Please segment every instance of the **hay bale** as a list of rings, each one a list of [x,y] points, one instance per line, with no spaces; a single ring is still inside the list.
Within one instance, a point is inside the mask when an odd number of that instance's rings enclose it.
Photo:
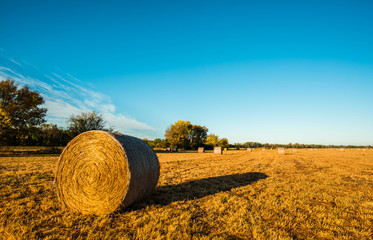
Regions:
[[[281,147],[279,147],[278,150],[278,154],[286,155],[285,154],[285,148]]]
[[[160,168],[158,159],[151,147],[143,141],[135,137],[96,130],[82,133],[70,141],[60,156],[55,179],[55,185],[58,197],[64,206],[71,210],[85,214],[106,215],[114,211],[120,207],[126,207],[152,193],[156,186],[158,181]]]
[[[166,148],[166,152],[171,152],[171,148]]]
[[[249,152],[252,152],[254,150],[251,148],[247,148],[248,153]]]
[[[171,148],[171,152],[178,152],[178,149],[176,148]]]
[[[266,151],[266,148],[262,148],[262,151]]]
[[[222,148],[220,147],[214,147],[214,154],[220,154],[221,156],[222,152]]]
[[[346,150],[344,148],[340,148],[339,150],[340,152],[344,152]]]
[[[228,151],[228,148],[225,148],[222,150],[227,151]]]
[[[198,153],[204,153],[205,151],[204,147],[199,147],[198,149]]]

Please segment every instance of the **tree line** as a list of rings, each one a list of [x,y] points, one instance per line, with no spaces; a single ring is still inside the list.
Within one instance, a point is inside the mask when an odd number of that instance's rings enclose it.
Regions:
[[[220,138],[214,134],[207,134],[209,129],[205,126],[195,125],[190,122],[191,121],[178,120],[167,128],[165,132],[164,139],[157,138],[153,140],[143,139],[146,142],[153,148],[165,148],[169,147],[183,149],[196,149],[199,147],[204,147],[207,149],[211,149],[217,146],[224,147],[228,147],[229,145],[228,139],[224,138]]]
[[[42,106],[45,102],[43,98],[38,92],[30,90],[27,86],[20,87],[12,80],[0,81],[0,145],[6,146],[64,146],[72,139],[80,133],[91,130],[106,130],[113,131],[113,127],[107,127],[102,115],[93,111],[94,112],[83,113],[75,115],[73,113],[67,120],[67,128],[63,129],[52,123],[46,123],[45,117],[48,110]]]
[[[30,90],[27,86],[20,87],[13,81],[8,79],[0,82],[0,145],[6,146],[65,146],[72,139],[80,133],[91,130],[99,130],[114,131],[113,127],[107,126],[102,114],[94,112],[83,112],[76,115],[72,114],[67,120],[67,125],[66,129],[58,127],[57,124],[47,123],[45,119],[47,109],[42,107],[45,102],[43,98],[38,92]],[[193,124],[189,121],[179,120],[169,126],[164,133],[165,139],[157,138],[153,140],[142,139],[154,148],[165,148],[170,147],[184,149],[195,149],[199,147],[204,147],[208,149],[218,146],[225,148],[259,148],[263,147],[270,148],[284,147],[291,148],[339,148],[343,147],[352,148],[371,147],[369,146],[353,146],[331,145],[306,144],[290,143],[286,145],[280,144],[263,144],[256,142],[250,142],[230,144],[227,138],[222,138],[212,133],[208,134],[208,127]]]
[[[371,148],[371,146],[369,145],[359,145],[361,146],[353,145],[331,145],[311,144],[301,144],[297,143],[281,144],[274,144],[264,143],[264,144],[257,142],[247,142],[243,143],[237,143],[233,145],[237,147],[250,148],[272,148],[274,149],[279,147],[290,148],[317,148],[321,149],[330,148]]]

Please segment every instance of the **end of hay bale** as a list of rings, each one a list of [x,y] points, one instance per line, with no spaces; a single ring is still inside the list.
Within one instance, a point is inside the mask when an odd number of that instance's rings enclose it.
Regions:
[[[278,150],[278,154],[285,155],[285,148],[281,147],[279,147]]]
[[[142,140],[131,136],[96,130],[83,133],[74,138],[66,147],[62,153],[59,160],[56,173],[55,182],[57,194],[62,204],[69,209],[78,212],[85,214],[106,215],[114,211],[120,207],[125,207],[143,198],[153,192],[159,179],[159,162],[157,157],[153,150]]]
[[[199,147],[198,149],[198,153],[204,153],[205,151],[204,147]]]
[[[222,148],[220,147],[214,147],[214,154],[217,154],[221,155],[222,153]]]

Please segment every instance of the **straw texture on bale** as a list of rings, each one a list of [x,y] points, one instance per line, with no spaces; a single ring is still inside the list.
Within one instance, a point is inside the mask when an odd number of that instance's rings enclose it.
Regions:
[[[285,154],[285,148],[281,147],[279,147],[278,150],[278,154]]]
[[[198,149],[198,153],[204,153],[205,151],[204,147],[199,147]]]
[[[220,154],[221,156],[222,152],[222,148],[220,147],[214,147],[214,154]]]
[[[143,141],[137,138],[130,136],[95,130],[83,133],[74,138],[66,147],[60,156],[56,172],[55,183],[57,194],[60,200],[64,206],[71,210],[85,214],[106,215],[114,211],[120,207],[125,207],[143,198],[153,192],[158,182],[160,169],[158,158],[152,149]]]

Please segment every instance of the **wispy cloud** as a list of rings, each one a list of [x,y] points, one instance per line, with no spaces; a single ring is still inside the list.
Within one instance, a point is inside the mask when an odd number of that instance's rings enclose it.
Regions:
[[[22,64],[18,62],[11,58],[9,58],[9,62],[10,61],[17,65],[22,67]]]
[[[22,86],[26,85],[42,94],[45,100],[45,105],[48,110],[47,116],[47,120],[60,126],[65,126],[67,118],[72,114],[78,114],[82,112],[95,111],[102,114],[109,125],[122,132],[134,132],[138,131],[142,133],[145,131],[155,131],[155,129],[147,124],[117,112],[115,106],[111,101],[110,97],[100,92],[94,90],[88,87],[80,80],[74,77],[70,74],[60,73],[40,74],[36,77],[27,76],[23,73],[27,72],[26,65],[25,66],[14,60],[8,57],[8,62],[2,66],[0,61],[0,80],[11,79]],[[33,66],[33,70],[38,69]],[[10,67],[12,65],[15,67]]]

